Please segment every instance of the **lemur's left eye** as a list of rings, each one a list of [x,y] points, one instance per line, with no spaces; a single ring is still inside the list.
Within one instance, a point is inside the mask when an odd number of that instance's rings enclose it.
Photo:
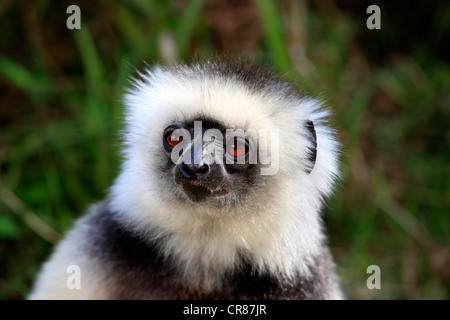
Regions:
[[[234,139],[234,142],[230,144],[227,151],[229,154],[235,158],[239,158],[245,156],[248,152],[248,143],[244,140]]]

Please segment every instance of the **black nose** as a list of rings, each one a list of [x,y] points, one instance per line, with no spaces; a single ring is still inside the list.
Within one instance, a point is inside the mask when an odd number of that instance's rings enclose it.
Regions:
[[[180,173],[186,178],[192,180],[199,180],[204,178],[208,175],[210,171],[210,167],[209,165],[204,163],[198,164],[188,164],[182,163],[179,168]]]

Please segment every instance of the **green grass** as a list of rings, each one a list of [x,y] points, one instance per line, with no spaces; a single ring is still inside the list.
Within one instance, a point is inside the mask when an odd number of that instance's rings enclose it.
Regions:
[[[442,3],[433,13],[437,19],[429,26],[430,36],[413,46],[404,40],[408,33],[391,19],[388,3],[381,5],[384,26],[381,31],[368,31],[365,27],[365,8],[358,12],[339,8],[331,2],[315,2],[306,7],[304,2],[255,1],[254,9],[261,18],[261,36],[255,35],[257,50],[238,53],[273,67],[295,81],[301,91],[322,97],[334,112],[333,121],[343,145],[343,178],[334,196],[328,203],[324,215],[342,283],[349,299],[450,299],[450,149],[449,121],[450,117],[450,62],[437,55],[449,32],[450,8]],[[82,17],[82,30],[68,30],[65,26],[67,3],[38,0],[27,4],[11,1],[0,6],[0,181],[0,299],[20,299],[26,296],[37,272],[59,238],[91,203],[102,199],[118,172],[120,133],[122,126],[121,98],[130,76],[146,64],[215,56],[215,38],[219,34],[202,13],[212,5],[206,1],[188,1],[183,9],[171,1],[80,2]],[[380,266],[382,274],[382,290],[366,289],[367,267],[373,264]],[[397,42],[408,48],[396,47]]]

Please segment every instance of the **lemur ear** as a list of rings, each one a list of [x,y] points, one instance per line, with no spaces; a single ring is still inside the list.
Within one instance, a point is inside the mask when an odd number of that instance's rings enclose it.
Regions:
[[[317,138],[315,128],[313,122],[309,120],[308,119],[305,123],[305,127],[306,131],[305,137],[308,142],[307,147],[307,155],[306,159],[308,163],[307,165],[306,172],[308,174],[312,171],[316,162],[317,154]]]

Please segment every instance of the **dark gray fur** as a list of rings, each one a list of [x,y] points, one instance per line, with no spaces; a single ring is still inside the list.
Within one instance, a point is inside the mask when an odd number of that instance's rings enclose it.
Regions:
[[[315,164],[317,156],[317,137],[313,121],[307,120],[305,124],[305,128],[307,129],[306,140],[312,145],[309,147],[307,147],[308,153],[307,161],[309,162],[310,166],[307,170],[307,174],[311,172]]]
[[[291,82],[282,79],[280,75],[274,73],[270,67],[258,66],[248,61],[239,59],[220,59],[209,62],[194,62],[188,65],[180,65],[166,66],[165,69],[176,74],[179,74],[189,79],[195,79],[215,76],[232,81],[241,83],[247,87],[250,91],[259,94],[267,94],[272,97],[277,96],[283,96],[283,98],[295,97],[296,98],[302,97]]]

